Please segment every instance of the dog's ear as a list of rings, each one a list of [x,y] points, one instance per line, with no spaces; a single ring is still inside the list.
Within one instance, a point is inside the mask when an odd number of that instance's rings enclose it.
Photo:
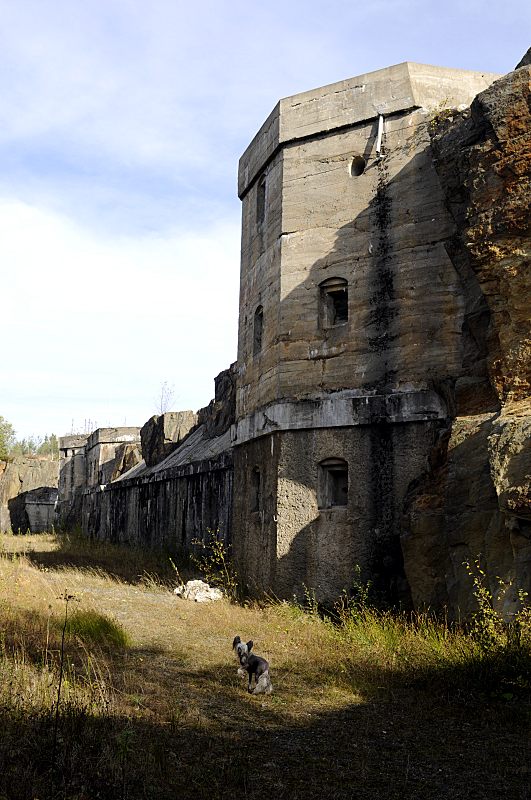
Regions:
[[[247,643],[247,647],[248,653],[250,652],[253,646],[253,642],[252,640],[248,642]]]
[[[240,636],[236,636],[233,641],[232,649],[235,649],[237,645],[241,642]]]

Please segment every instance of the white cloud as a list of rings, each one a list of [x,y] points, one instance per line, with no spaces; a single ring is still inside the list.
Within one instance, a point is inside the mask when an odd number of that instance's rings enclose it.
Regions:
[[[207,232],[174,230],[163,236],[101,239],[66,218],[19,202],[0,200],[0,261],[3,265],[3,325],[10,333],[4,346],[0,391],[3,415],[27,432],[65,431],[71,419],[102,418],[141,424],[154,410],[154,399],[163,380],[176,384],[176,402],[191,408],[206,404],[213,394],[213,376],[235,358],[239,256],[239,229],[232,223],[221,224]],[[61,419],[55,410],[61,405]]]

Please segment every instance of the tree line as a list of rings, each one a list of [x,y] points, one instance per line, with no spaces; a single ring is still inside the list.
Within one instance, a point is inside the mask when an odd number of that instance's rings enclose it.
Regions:
[[[59,458],[59,449],[58,440],[55,434],[47,434],[43,437],[37,437],[31,436],[27,438],[17,439],[15,430],[12,425],[4,417],[0,415],[0,460],[7,460],[17,456],[28,456],[35,455],[48,456],[54,458]]]

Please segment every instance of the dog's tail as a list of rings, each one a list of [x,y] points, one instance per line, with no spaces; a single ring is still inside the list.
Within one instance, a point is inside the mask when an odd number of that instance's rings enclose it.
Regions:
[[[256,695],[261,694],[272,694],[273,688],[269,674],[268,669],[260,675],[260,676],[252,693]]]

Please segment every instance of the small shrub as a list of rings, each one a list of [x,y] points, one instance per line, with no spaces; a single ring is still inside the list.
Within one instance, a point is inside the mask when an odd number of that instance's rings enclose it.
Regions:
[[[230,555],[231,547],[220,538],[219,530],[214,531],[208,530],[208,540],[193,540],[192,544],[196,545],[197,551],[190,556],[192,561],[209,585],[220,588],[231,601],[236,602],[240,597],[240,592],[237,574],[232,563]]]
[[[433,115],[429,123],[429,130],[431,134],[437,132],[438,128],[447,121],[452,121],[454,116],[459,113],[457,109],[448,106],[449,98],[447,97],[441,101],[433,111]]]
[[[299,605],[303,612],[311,616],[318,617],[320,609],[318,600],[317,599],[315,589],[307,586],[303,583],[303,598],[302,602],[298,602],[296,596],[294,599],[295,604]]]
[[[481,568],[479,558],[472,564],[465,562],[466,569],[472,579],[473,593],[477,603],[477,609],[473,616],[470,631],[472,637],[484,651],[489,651],[503,646],[506,642],[505,629],[503,621],[498,613],[494,608],[492,595],[487,583],[486,572]]]
[[[531,609],[528,603],[528,593],[522,590],[518,590],[519,608],[510,622],[506,622],[494,607],[495,600],[499,600],[510,588],[510,584],[506,584],[502,579],[496,578],[499,587],[495,598],[487,584],[487,576],[480,563],[481,559],[477,558],[472,565],[465,561],[465,566],[472,579],[473,587],[473,594],[477,603],[477,609],[473,616],[470,632],[472,636],[484,652],[506,649],[516,650],[524,647],[526,642],[531,641]]]
[[[338,619],[343,624],[350,620],[361,619],[366,612],[374,610],[374,605],[372,597],[372,582],[369,580],[362,580],[361,567],[357,564],[354,568],[354,576],[350,591],[344,589],[334,605],[334,612]]]

